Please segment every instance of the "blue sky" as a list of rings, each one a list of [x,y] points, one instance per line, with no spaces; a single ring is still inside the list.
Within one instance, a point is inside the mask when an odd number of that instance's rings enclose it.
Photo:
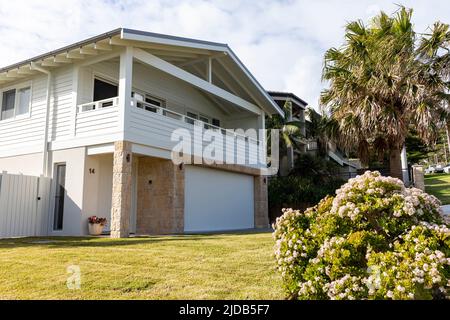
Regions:
[[[312,106],[316,107],[319,95],[325,84],[320,81],[324,51],[333,46],[339,46],[342,42],[345,22],[360,18],[366,20],[381,10],[392,12],[397,9],[395,2],[415,9],[414,20],[417,32],[425,32],[427,27],[437,20],[450,23],[450,2],[446,0],[396,0],[392,1],[346,0],[264,0],[252,1],[224,0],[212,1],[184,0],[14,0],[0,0],[0,56],[0,65],[4,66],[118,27],[125,27],[219,42],[228,43],[267,90],[289,90],[303,98]]]

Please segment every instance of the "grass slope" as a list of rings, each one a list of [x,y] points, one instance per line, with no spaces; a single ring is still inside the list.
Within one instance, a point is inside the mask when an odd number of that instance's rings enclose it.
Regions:
[[[270,233],[251,234],[196,235],[119,239],[99,238],[32,238],[0,240],[0,299],[282,299],[281,281],[274,269],[275,264],[272,255],[273,240]],[[66,285],[67,278],[71,275],[66,271],[69,265],[78,265],[81,271],[81,290],[69,290]],[[42,241],[51,239],[51,242]]]
[[[435,174],[425,175],[425,190],[426,192],[435,196],[441,200],[442,204],[450,204],[450,174],[444,174]]]

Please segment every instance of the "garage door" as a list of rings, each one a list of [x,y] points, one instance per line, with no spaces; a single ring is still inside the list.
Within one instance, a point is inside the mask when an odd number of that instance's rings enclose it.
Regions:
[[[214,231],[229,230],[248,229],[254,227],[254,196],[253,177],[224,171],[191,166],[186,166],[185,179],[185,232],[204,231]]]

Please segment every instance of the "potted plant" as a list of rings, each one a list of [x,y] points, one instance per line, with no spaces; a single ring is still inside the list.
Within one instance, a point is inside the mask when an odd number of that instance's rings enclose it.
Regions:
[[[106,225],[107,219],[105,218],[94,216],[90,216],[88,219],[89,234],[92,235],[101,235],[104,227]]]

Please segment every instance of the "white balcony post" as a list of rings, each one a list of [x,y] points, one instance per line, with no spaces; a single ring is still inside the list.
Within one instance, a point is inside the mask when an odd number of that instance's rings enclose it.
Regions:
[[[265,113],[263,112],[262,111],[258,118],[258,120],[260,127],[260,132],[259,130],[260,135],[258,138],[259,144],[258,149],[259,155],[258,153],[259,159],[259,164],[263,166],[265,166],[267,162],[267,156],[266,135],[265,128],[266,130],[265,123]]]
[[[118,101],[119,113],[119,124],[122,131],[123,129],[124,141],[125,139],[125,132],[128,125],[128,121],[130,113],[131,103],[132,82],[133,68],[133,47],[128,46],[120,55],[120,64],[119,87],[118,91],[119,97]]]
[[[75,66],[73,72],[72,81],[72,101],[74,108],[73,107],[72,120],[72,126],[71,130],[74,137],[76,134],[76,119],[78,112],[79,114],[78,105],[78,101],[79,81],[79,73],[80,69],[79,66]]]

